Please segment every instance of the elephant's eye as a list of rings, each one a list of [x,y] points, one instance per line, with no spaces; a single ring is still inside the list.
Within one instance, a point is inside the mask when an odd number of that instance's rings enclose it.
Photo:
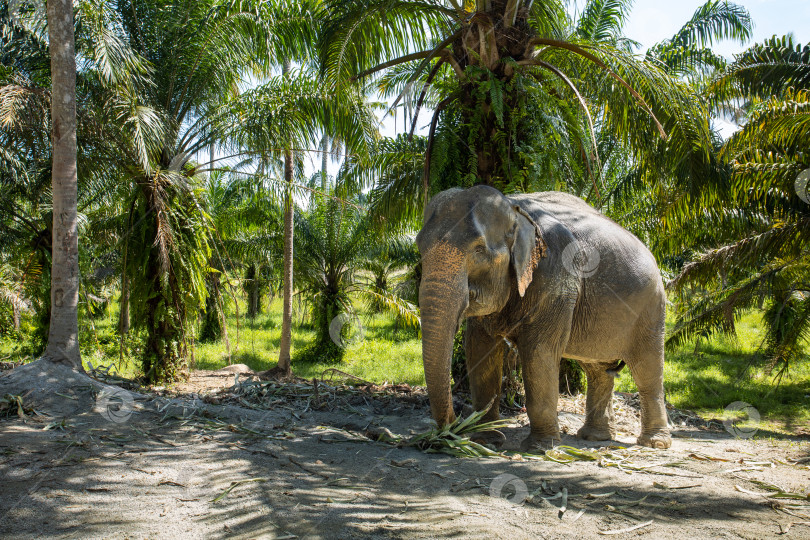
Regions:
[[[483,254],[485,251],[485,247],[480,245],[475,248],[475,253],[478,254]]]

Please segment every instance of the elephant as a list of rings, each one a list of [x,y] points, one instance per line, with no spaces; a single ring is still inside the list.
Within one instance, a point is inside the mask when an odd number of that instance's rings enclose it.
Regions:
[[[424,368],[432,417],[441,428],[455,421],[451,392],[451,359],[455,335],[463,319],[467,321],[464,344],[472,402],[477,411],[492,404],[482,421],[498,420],[503,360],[509,349],[517,349],[522,369],[530,434],[522,443],[522,449],[546,448],[561,439],[557,418],[559,364],[562,357],[579,361],[587,376],[586,421],[576,436],[589,441],[614,440],[616,435],[612,404],[614,380],[618,370],[627,365],[640,393],[642,429],[637,444],[655,448],[669,448],[671,443],[664,398],[663,373],[666,299],[663,281],[654,256],[638,238],[576,196],[560,192],[541,192],[506,196],[493,187],[479,185],[466,189],[454,188],[436,194],[425,207],[423,225],[415,239],[422,258],[422,279],[419,292]],[[480,434],[482,440],[497,445],[506,442],[503,433]]]

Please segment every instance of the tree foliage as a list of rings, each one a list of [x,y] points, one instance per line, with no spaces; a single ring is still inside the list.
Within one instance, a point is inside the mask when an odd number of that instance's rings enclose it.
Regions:
[[[699,220],[702,226],[718,231],[709,243],[697,243],[692,235],[682,239],[702,253],[685,267],[672,283],[672,289],[688,298],[687,307],[668,343],[676,344],[696,334],[734,330],[734,321],[744,310],[768,302],[763,321],[767,329],[765,351],[772,365],[786,368],[802,354],[802,341],[810,335],[810,319],[808,315],[810,272],[810,199],[806,182],[801,181],[801,173],[810,167],[810,80],[807,76],[810,63],[810,47],[794,44],[790,37],[771,39],[742,53],[712,81],[709,90],[721,110],[731,104],[745,103],[746,124],[725,142],[719,153],[728,172],[728,181],[720,188],[729,198],[710,206],[692,208],[690,215]],[[733,221],[735,226],[725,228],[726,224]]]

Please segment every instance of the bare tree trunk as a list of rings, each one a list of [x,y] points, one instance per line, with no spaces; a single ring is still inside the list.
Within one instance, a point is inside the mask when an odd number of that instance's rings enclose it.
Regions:
[[[21,316],[20,309],[16,303],[12,303],[13,326],[15,332],[20,332],[20,318]]]
[[[328,179],[328,159],[329,157],[328,152],[329,142],[328,135],[324,133],[321,144],[322,150],[322,158],[321,181],[321,190],[325,192],[327,187]]]
[[[249,312],[248,314],[250,318],[255,318],[259,314],[260,310],[260,289],[258,277],[258,273],[257,276],[251,284],[250,286],[249,301]]]
[[[122,288],[120,296],[119,317],[119,335],[123,337],[129,333],[130,326],[129,309],[129,286],[128,281],[125,277],[122,281]]]
[[[73,8],[71,0],[48,0],[47,6],[52,82],[51,106],[53,159],[52,170],[53,226],[51,288],[51,320],[47,347],[43,356],[54,362],[66,364],[82,371],[78,337],[79,267],[78,256],[77,179],[76,102],[76,73]]]
[[[294,206],[291,186],[293,177],[293,158],[292,151],[288,149],[284,153],[284,176],[287,188],[284,204],[284,247],[283,270],[283,303],[282,330],[279,357],[277,369],[285,375],[291,375],[291,342],[293,267]],[[287,74],[290,69],[290,62],[285,60],[282,73]]]

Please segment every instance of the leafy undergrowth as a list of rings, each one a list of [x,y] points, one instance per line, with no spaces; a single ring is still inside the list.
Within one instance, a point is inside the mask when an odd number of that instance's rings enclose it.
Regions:
[[[758,435],[765,438],[770,434],[810,434],[810,357],[796,364],[777,382],[777,373],[767,371],[767,360],[757,352],[762,342],[761,313],[754,312],[746,314],[738,323],[736,336],[713,335],[709,340],[701,339],[696,348],[694,341],[674,351],[667,353],[664,375],[668,402],[677,408],[695,411],[704,418],[724,420],[733,416],[733,412],[724,410],[731,404],[741,401],[754,406],[761,416]],[[616,386],[619,392],[637,392],[629,371],[624,369]]]

